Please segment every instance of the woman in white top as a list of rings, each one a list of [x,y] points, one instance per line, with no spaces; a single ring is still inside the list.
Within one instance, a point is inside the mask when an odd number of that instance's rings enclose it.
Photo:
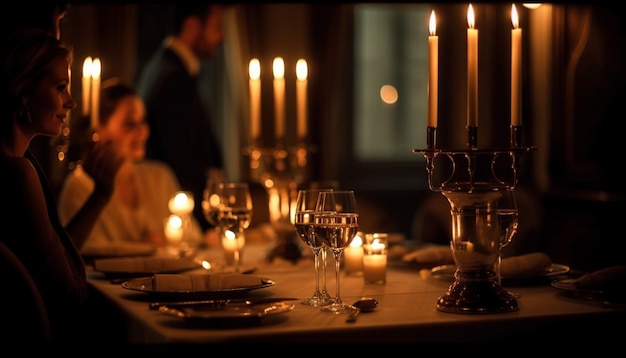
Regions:
[[[168,202],[181,187],[173,171],[165,163],[145,159],[145,146],[150,130],[145,118],[146,111],[142,101],[133,88],[114,80],[108,80],[103,86],[100,99],[99,122],[95,129],[100,140],[112,140],[116,150],[124,156],[125,160],[116,177],[116,186],[112,198],[100,216],[87,240],[80,250],[84,256],[95,256],[125,252],[140,252],[164,246],[164,221],[170,214]],[[66,177],[59,199],[59,212],[62,223],[67,222],[88,198],[94,187],[92,178],[78,166]],[[192,218],[190,241],[191,245],[199,245],[202,241],[202,232],[198,223]]]

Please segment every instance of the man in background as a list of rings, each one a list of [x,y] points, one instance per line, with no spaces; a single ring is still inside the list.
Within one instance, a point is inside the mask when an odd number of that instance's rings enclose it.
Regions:
[[[211,227],[204,217],[200,203],[209,172],[223,172],[223,157],[213,132],[210,116],[206,104],[201,101],[198,79],[202,60],[213,58],[220,48],[224,37],[222,26],[223,5],[217,4],[194,5],[179,3],[175,5],[173,28],[139,74],[136,86],[146,106],[148,123],[152,131],[147,147],[147,158],[157,159],[167,163],[175,172],[183,189],[193,193],[196,204],[193,213],[205,231]]]

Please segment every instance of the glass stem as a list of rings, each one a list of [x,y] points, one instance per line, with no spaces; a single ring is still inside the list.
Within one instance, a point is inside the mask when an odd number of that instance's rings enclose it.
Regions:
[[[341,305],[342,303],[340,296],[340,265],[341,251],[333,251],[335,259],[335,265],[336,287],[336,293],[335,302],[333,302],[337,305]]]
[[[315,276],[315,291],[314,296],[319,298],[320,294],[320,249],[314,249],[314,256]]]
[[[321,292],[325,295],[327,295],[326,271],[327,255],[327,251],[325,245],[321,250],[321,270],[322,290]]]

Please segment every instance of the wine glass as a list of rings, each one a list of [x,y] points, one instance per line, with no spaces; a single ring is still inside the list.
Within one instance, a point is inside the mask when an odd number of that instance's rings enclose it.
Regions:
[[[500,237],[498,249],[498,254],[495,269],[497,282],[501,287],[501,268],[502,256],[501,254],[502,248],[509,244],[515,236],[517,232],[519,217],[515,194],[513,189],[510,189],[501,191],[501,195],[496,204],[497,206],[497,218],[500,229]],[[515,296],[517,294],[509,293]]]
[[[241,250],[245,244],[245,240],[244,231],[249,227],[251,220],[253,208],[251,196],[248,184],[244,182],[227,182],[218,184],[217,189],[218,195],[215,200],[219,201],[217,205],[218,209],[217,224],[223,234],[222,239],[222,245],[225,252],[232,252],[235,272],[239,272]]]
[[[224,178],[222,174],[218,173],[210,173],[207,180],[205,188],[203,192],[203,196],[201,204],[204,215],[207,221],[214,227],[218,228],[218,220],[220,200],[219,191],[219,184],[224,182]]]
[[[333,189],[309,189],[305,190],[299,190],[296,203],[294,220],[294,224],[296,231],[299,236],[312,250],[314,257],[315,279],[315,291],[311,297],[301,302],[303,304],[317,307],[326,305],[332,303],[332,298],[328,293],[326,287],[325,271],[326,261],[326,250],[324,244],[318,237],[314,229],[314,221],[315,209],[319,193],[323,191],[329,191]],[[322,285],[320,290],[320,278],[322,278]],[[324,276],[320,276],[320,268]]]
[[[321,308],[322,311],[336,314],[352,312],[353,308],[349,305],[344,304],[340,296],[340,262],[343,251],[350,243],[356,235],[359,229],[358,222],[358,215],[355,195],[353,191],[341,190],[336,191],[324,191],[319,193],[318,200],[315,212],[314,229],[316,234],[333,253],[335,261],[336,294],[332,303]]]

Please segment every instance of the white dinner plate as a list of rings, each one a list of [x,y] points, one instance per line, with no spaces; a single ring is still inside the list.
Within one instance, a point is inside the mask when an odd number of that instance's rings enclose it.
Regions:
[[[289,312],[295,308],[294,303],[280,302],[273,302],[251,305],[228,305],[221,307],[216,307],[212,305],[184,306],[161,306],[159,309],[160,312],[190,321],[197,322],[219,323],[222,322],[255,322],[261,320],[264,316],[279,314]]]
[[[151,295],[157,300],[170,300],[174,301],[181,300],[205,300],[244,297],[249,291],[270,287],[274,285],[275,281],[271,279],[259,276],[259,285],[209,290],[171,290],[165,291],[159,290],[155,290],[153,284],[153,277],[144,277],[132,279],[123,283],[122,287],[126,289],[146,293]]]

